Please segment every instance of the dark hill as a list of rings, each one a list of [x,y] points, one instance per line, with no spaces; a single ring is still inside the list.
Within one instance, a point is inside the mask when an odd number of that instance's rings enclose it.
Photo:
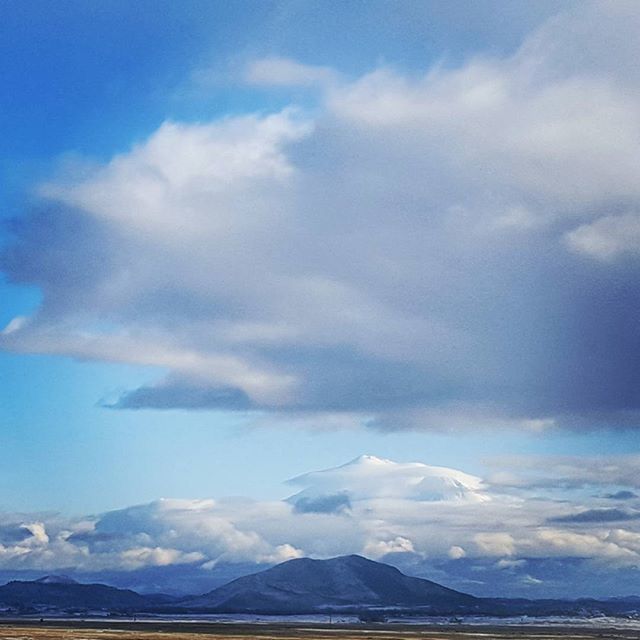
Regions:
[[[142,609],[149,605],[150,599],[133,591],[119,589],[99,584],[81,584],[74,581],[50,581],[41,579],[37,581],[13,581],[0,587],[0,605],[4,608],[8,607],[20,610],[49,608],[58,610],[71,609],[95,609],[121,611]]]
[[[455,611],[459,608],[468,608],[473,606],[477,599],[427,580],[404,575],[396,568],[355,555],[351,555],[325,560],[316,560],[305,558],[291,560],[259,573],[239,578],[202,596],[186,600],[180,604],[186,607],[231,612],[270,612],[274,613],[309,612],[331,609],[356,609],[360,607],[393,607],[434,611]]]

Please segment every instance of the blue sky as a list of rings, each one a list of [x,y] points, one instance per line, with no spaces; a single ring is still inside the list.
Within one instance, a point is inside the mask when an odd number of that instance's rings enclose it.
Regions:
[[[0,428],[0,510],[5,514],[47,512],[74,519],[168,498],[244,497],[277,502],[292,492],[282,482],[311,470],[336,467],[362,454],[464,470],[504,487],[515,458],[554,468],[561,456],[570,468],[610,459],[619,476],[583,479],[571,490],[560,472],[527,490],[555,485],[553,500],[571,500],[575,509],[603,509],[604,492],[635,489],[624,480],[640,451],[637,383],[640,229],[637,163],[640,81],[635,68],[637,10],[625,3],[521,2],[174,2],[48,3],[6,1],[0,9],[0,131],[0,219],[0,327]],[[495,553],[479,532],[474,553]],[[243,560],[287,557],[282,549]],[[602,542],[603,528],[579,534]],[[540,554],[528,543],[517,553]]]

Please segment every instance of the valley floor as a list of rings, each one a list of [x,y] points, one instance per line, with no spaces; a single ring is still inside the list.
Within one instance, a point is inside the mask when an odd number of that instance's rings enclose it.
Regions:
[[[283,638],[294,640],[407,640],[422,638],[426,640],[572,640],[640,640],[640,634],[637,629],[618,629],[545,626],[472,626],[468,625],[432,626],[394,624],[390,625],[359,625],[273,624],[223,624],[196,622],[159,622],[72,621],[62,620],[41,622],[24,620],[0,622],[0,640],[247,640],[251,639],[272,640]]]

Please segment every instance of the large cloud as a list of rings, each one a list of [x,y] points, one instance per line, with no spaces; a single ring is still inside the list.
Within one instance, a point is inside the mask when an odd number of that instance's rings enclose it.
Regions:
[[[154,366],[167,376],[123,395],[114,405],[121,408],[214,408],[267,411],[278,419],[345,419],[384,428],[520,425],[526,428],[637,425],[640,335],[634,316],[640,300],[638,244],[640,118],[639,75],[631,72],[640,51],[638,13],[622,3],[581,5],[579,13],[558,16],[534,34],[509,59],[476,58],[457,68],[435,67],[415,77],[384,67],[351,81],[325,68],[306,67],[278,58],[255,62],[246,74],[253,83],[313,84],[321,96],[313,115],[291,108],[269,115],[244,115],[202,124],[164,123],[150,138],[101,166],[70,170],[41,188],[42,207],[14,223],[15,241],[1,261],[11,281],[39,285],[45,298],[36,316],[14,320],[0,338],[2,348]],[[611,48],[609,36],[620,28],[629,36]]]
[[[640,466],[640,455],[635,454],[613,456],[603,455],[588,459],[588,464],[583,458],[567,456],[505,456],[494,459],[495,471],[489,478],[490,482],[496,486],[539,490],[545,488],[567,490],[603,486],[640,488],[640,477],[638,473]],[[608,499],[633,499],[639,496],[625,488],[603,496]]]
[[[582,495],[549,496],[531,488],[515,494],[507,487],[494,485],[460,471],[416,463],[400,463],[364,456],[338,468],[311,473],[291,481],[304,489],[285,501],[260,502],[247,499],[199,500],[162,500],[74,520],[46,515],[0,516],[0,575],[8,577],[37,576],[44,572],[63,571],[84,580],[95,579],[145,590],[203,591],[234,576],[305,554],[320,558],[355,552],[392,562],[412,572],[481,594],[561,595],[624,595],[640,570],[640,503],[635,497],[625,500],[625,509],[612,509],[604,491],[629,491],[628,486],[607,480],[593,481]],[[620,580],[618,587],[611,587],[616,575]]]

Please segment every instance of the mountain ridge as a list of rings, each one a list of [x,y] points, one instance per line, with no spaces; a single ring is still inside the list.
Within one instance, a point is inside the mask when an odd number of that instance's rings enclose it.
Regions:
[[[258,573],[242,577],[198,597],[183,601],[183,605],[196,608],[236,611],[292,611],[307,612],[330,607],[338,608],[368,606],[387,607],[422,607],[445,606],[454,609],[462,605],[471,607],[477,598],[424,579],[407,576],[394,567],[356,555],[349,555],[323,560],[301,558],[290,560]]]
[[[577,600],[506,598],[481,598],[457,591],[426,579],[408,576],[395,567],[356,555],[349,555],[323,560],[301,558],[290,560],[265,570],[233,580],[222,586],[198,596],[176,598],[162,594],[144,595],[128,589],[120,589],[99,583],[83,584],[61,576],[47,576],[31,581],[13,580],[0,587],[0,615],[46,614],[53,615],[94,611],[131,615],[136,614],[176,614],[231,613],[279,615],[331,613],[348,613],[358,615],[379,612],[406,617],[437,615],[541,616],[554,615],[588,616],[595,615],[640,616],[640,596],[602,600],[583,598]]]
[[[44,609],[64,610],[69,609],[122,610],[131,610],[147,608],[151,599],[134,591],[126,589],[120,589],[101,584],[83,584],[76,582],[48,582],[41,579],[34,581],[25,581],[13,580],[0,587],[0,605],[10,609],[23,610],[33,609],[37,610]]]

